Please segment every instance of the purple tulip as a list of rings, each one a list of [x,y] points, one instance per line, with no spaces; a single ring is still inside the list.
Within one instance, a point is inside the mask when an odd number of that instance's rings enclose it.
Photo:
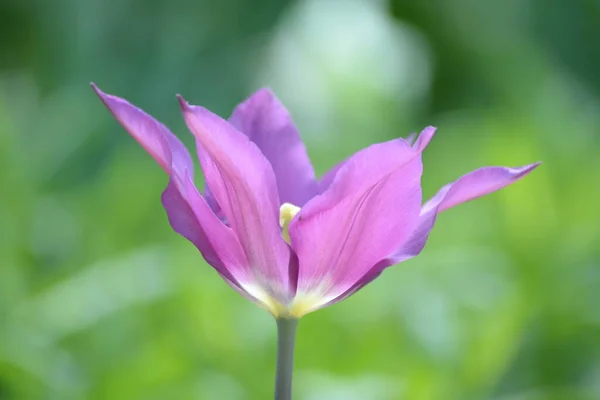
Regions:
[[[369,146],[340,163],[320,179],[316,178],[305,148],[288,112],[269,89],[261,89],[237,107],[228,122],[200,106],[193,106],[179,98],[185,121],[196,140],[197,152],[207,185],[203,196],[195,186],[193,162],[186,148],[165,126],[123,99],[103,93],[93,84],[94,89],[117,120],[146,150],[169,175],[170,180],[162,196],[162,201],[173,229],[193,243],[228,284],[278,318],[295,319],[348,297],[378,276],[385,268],[418,255],[422,251],[439,212],[495,191],[520,179],[537,167],[539,163],[517,168],[487,167],[476,170],[443,187],[435,196],[422,205],[421,181],[422,167],[421,154],[434,135],[435,127],[424,128],[415,143],[401,138]]]

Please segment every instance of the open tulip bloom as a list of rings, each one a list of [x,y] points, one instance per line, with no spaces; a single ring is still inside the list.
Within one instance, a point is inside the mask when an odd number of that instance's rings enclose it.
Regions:
[[[286,109],[268,89],[260,89],[235,109],[228,121],[201,107],[191,105],[179,97],[184,119],[195,138],[197,153],[206,183],[203,195],[195,186],[193,161],[187,149],[167,127],[125,100],[105,93],[92,85],[104,103],[122,126],[150,154],[169,176],[169,182],[161,198],[172,228],[194,244],[206,260],[231,287],[269,312],[277,319],[279,331],[276,388],[276,399],[290,399],[294,335],[297,321],[303,315],[343,300],[376,278],[388,267],[418,255],[424,247],[439,212],[508,186],[531,172],[539,163],[516,168],[502,167],[485,167],[471,172],[441,188],[434,197],[422,204],[421,178],[422,172],[421,154],[435,134],[435,127],[425,128],[416,140],[400,138],[372,145],[353,154],[317,180],[303,143]]]

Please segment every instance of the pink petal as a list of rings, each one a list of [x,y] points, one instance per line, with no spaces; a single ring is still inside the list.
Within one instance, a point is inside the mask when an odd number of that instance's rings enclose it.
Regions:
[[[239,291],[240,286],[239,281],[247,278],[249,264],[234,233],[219,221],[198,192],[193,183],[193,164],[191,158],[184,145],[165,126],[125,100],[102,92],[99,88],[92,84],[93,88],[117,120],[153,157],[170,176],[170,181],[162,196],[162,200],[170,222],[174,230],[192,242],[200,251],[208,263],[230,284]]]
[[[456,181],[441,188],[436,195],[427,202],[421,209],[419,220],[415,229],[407,240],[388,257],[384,258],[376,264],[351,288],[332,302],[340,301],[349,296],[379,276],[384,269],[418,255],[423,249],[427,241],[430,232],[434,225],[439,212],[498,190],[519,180],[535,169],[540,162],[517,168],[501,167],[485,167],[471,172],[463,176]]]
[[[491,193],[517,181],[525,176],[535,169],[541,163],[540,162],[516,168],[504,167],[484,167],[466,174],[453,183],[449,184],[444,187],[431,199],[423,206],[423,211],[426,212],[438,206],[438,213],[460,204]]]
[[[282,237],[279,225],[279,210],[280,204],[276,186],[275,176],[271,165],[255,144],[226,121],[202,107],[191,106],[179,97],[185,121],[196,138],[198,154],[205,178],[231,227],[237,236],[254,273],[254,280],[270,295],[283,302],[292,298],[296,283],[289,271],[290,251]]]
[[[231,124],[255,143],[271,164],[275,174],[279,196],[282,203],[291,203],[301,207],[311,198],[317,194],[317,186],[314,171],[303,143],[289,113],[269,89],[264,88],[259,90],[236,108],[230,119]]]
[[[291,243],[300,260],[298,286],[298,293],[320,294],[325,301],[336,297],[348,290],[376,263],[395,249],[397,245],[408,238],[418,220],[421,198],[420,180],[422,169],[420,154],[401,138],[392,141],[371,146],[355,154],[340,169],[328,190],[307,203],[290,225]]]
[[[330,186],[334,180],[338,172],[346,163],[350,158],[348,158],[337,164],[325,173],[321,178],[318,183],[318,192],[321,193],[325,192]]]
[[[502,167],[484,167],[466,174],[456,181],[445,186],[439,190],[437,194],[426,203],[422,207],[419,225],[411,237],[393,256],[397,263],[419,254],[424,247],[430,231],[433,227],[438,213],[455,206],[488,194],[498,190],[519,180],[535,169],[541,163],[536,163],[516,168]]]
[[[422,131],[414,143],[413,146],[416,150],[420,152],[424,151],[427,146],[433,137],[436,131],[436,128],[432,126],[429,126]],[[412,141],[415,138],[410,137],[408,138]]]
[[[179,174],[184,175],[186,171],[193,176],[193,162],[186,148],[176,136],[165,126],[140,109],[132,105],[124,99],[104,93],[92,82],[92,87],[115,118],[125,129],[159,164],[170,176],[173,168]]]
[[[162,196],[162,201],[171,225],[175,231],[191,241],[201,252],[208,263],[213,266],[222,277],[231,285],[238,290],[242,289],[241,283],[251,281],[252,273],[242,248],[233,231],[222,223],[212,211],[207,203],[197,190],[191,178],[187,175],[182,182],[177,182],[178,178],[172,178]]]
[[[322,193],[327,190],[335,178],[336,174],[340,169],[349,159],[344,160],[336,165],[324,174],[318,182],[318,192]],[[435,132],[436,128],[431,126],[424,129],[419,136],[419,145],[415,144],[415,148],[419,151],[423,151],[426,146],[432,138]],[[416,133],[412,133],[404,139],[408,144],[413,145],[417,137]]]

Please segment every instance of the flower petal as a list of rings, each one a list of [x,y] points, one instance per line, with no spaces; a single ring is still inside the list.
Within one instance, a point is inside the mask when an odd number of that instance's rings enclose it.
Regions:
[[[258,147],[226,121],[202,107],[188,105],[183,98],[179,97],[184,118],[190,130],[196,138],[198,153],[206,181],[231,227],[235,232],[253,271],[254,281],[247,284],[255,286],[256,282],[269,295],[281,301],[287,301],[294,293],[296,283],[289,271],[290,251],[282,237],[279,225],[279,201],[273,169]]]
[[[419,225],[409,240],[395,253],[394,258],[400,262],[419,254],[424,247],[430,231],[433,227],[437,214],[452,207],[488,194],[498,190],[519,180],[535,169],[541,163],[536,163],[517,168],[503,167],[484,167],[466,174],[454,182],[446,185],[439,190],[437,194],[423,205]]]
[[[298,297],[320,297],[310,310],[318,308],[348,290],[376,263],[390,253],[411,234],[418,220],[421,200],[420,180],[422,169],[420,154],[402,138],[371,146],[355,154],[340,169],[328,190],[307,203],[290,225],[291,243],[299,258]]]
[[[350,159],[348,158],[337,164],[332,168],[324,174],[318,182],[318,193],[322,193],[327,190],[335,178],[336,175],[340,168]],[[423,151],[426,146],[434,135],[436,128],[429,126],[423,130],[419,136],[420,145],[416,147],[419,151]],[[409,144],[413,145],[417,137],[417,133],[412,133],[407,137],[403,139]]]
[[[326,172],[321,178],[318,183],[318,190],[319,194],[325,192],[330,186],[334,180],[338,172],[348,161],[351,157],[348,158],[337,164]]]
[[[177,174],[183,176],[186,171],[193,176],[193,162],[186,148],[176,136],[165,126],[140,109],[121,98],[104,93],[92,82],[92,87],[115,118],[125,129],[159,164],[170,176],[173,168]]]
[[[423,250],[430,232],[434,225],[439,212],[498,190],[519,180],[535,169],[540,162],[516,168],[502,167],[485,167],[471,172],[463,176],[456,181],[441,188],[434,197],[429,200],[422,208],[416,228],[407,240],[388,257],[383,259],[372,267],[352,288],[328,304],[339,301],[349,296],[379,276],[383,270],[390,266],[411,258],[417,255]]]
[[[178,178],[172,177],[162,196],[162,201],[171,225],[175,231],[191,241],[201,252],[208,263],[213,266],[222,277],[239,291],[242,287],[240,282],[248,282],[252,276],[248,262],[234,232],[220,221],[197,190],[191,178],[187,176],[183,182],[178,182]]]
[[[427,146],[433,137],[436,131],[436,127],[430,126],[424,129],[419,135],[415,142],[412,133],[407,140],[410,142],[414,141],[413,146],[416,150],[420,152],[424,151]]]
[[[517,168],[503,167],[484,167],[466,174],[453,183],[449,184],[444,187],[431,199],[423,206],[424,213],[438,206],[438,213],[460,204],[477,198],[489,194],[515,182],[528,174],[540,165],[540,161],[536,163]]]
[[[314,171],[303,143],[289,113],[269,89],[263,88],[256,92],[235,109],[229,121],[238,130],[248,136],[251,141],[255,143],[271,164],[275,174],[279,194],[281,202],[294,204],[301,207],[311,198],[317,194],[317,186]]]
[[[140,109],[123,99],[104,93],[92,83],[93,88],[116,119],[155,159],[170,176],[170,181],[162,196],[162,201],[173,229],[193,243],[200,251],[208,263],[231,285],[239,291],[239,280],[247,278],[248,263],[237,239],[232,231],[220,222],[208,206],[193,184],[193,163],[186,148],[170,130]]]

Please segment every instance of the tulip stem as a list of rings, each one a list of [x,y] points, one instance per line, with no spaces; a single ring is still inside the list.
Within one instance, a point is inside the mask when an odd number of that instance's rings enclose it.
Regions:
[[[275,400],[292,400],[292,386],[293,366],[294,350],[296,331],[298,323],[298,319],[278,318],[277,323],[278,338],[277,345],[277,359],[275,385]]]

